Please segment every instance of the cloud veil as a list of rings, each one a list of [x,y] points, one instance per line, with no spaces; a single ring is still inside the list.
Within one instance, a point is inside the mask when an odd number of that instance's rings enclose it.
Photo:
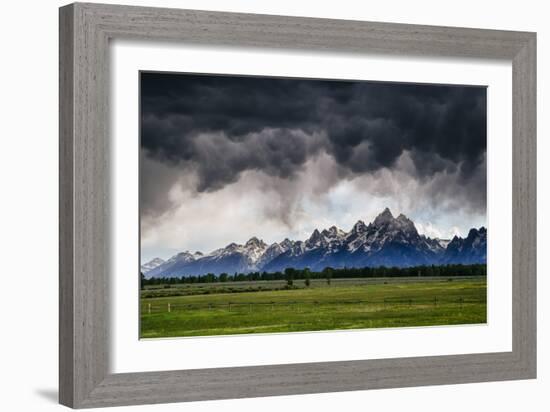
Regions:
[[[320,80],[141,72],[141,120],[140,198],[142,255],[144,259],[157,256],[166,257],[173,252],[186,249],[208,251],[234,241],[245,241],[254,234],[268,242],[281,240],[285,237],[305,238],[313,229],[336,225],[347,231],[358,219],[369,221],[386,206],[413,219],[421,232],[431,236],[447,237],[486,223],[486,88],[479,86],[430,85],[382,82]]]

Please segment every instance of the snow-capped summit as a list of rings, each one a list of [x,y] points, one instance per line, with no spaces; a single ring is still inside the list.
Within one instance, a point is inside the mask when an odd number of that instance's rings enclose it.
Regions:
[[[487,231],[485,227],[482,227],[478,229],[472,228],[469,232],[467,238],[461,238],[455,235],[451,241],[447,245],[443,258],[444,263],[462,263],[466,264],[484,262],[486,261],[487,249]]]
[[[258,261],[265,252],[267,250],[268,246],[264,241],[257,238],[257,237],[253,237],[248,240],[244,246],[244,253],[253,264]]]
[[[315,229],[310,237],[305,243],[307,249],[311,249],[316,248],[327,245],[327,241],[325,238],[318,230],[319,229]]]
[[[177,268],[184,266],[192,262],[196,261],[197,256],[193,254],[188,251],[184,251],[177,254],[171,257],[171,258],[150,270],[146,272],[143,272],[146,277],[151,277],[162,276],[166,273],[172,273],[177,270]]]
[[[359,234],[362,233],[366,232],[367,228],[366,224],[361,220],[358,220],[353,227],[351,231],[351,233]]]
[[[294,244],[295,243],[287,238],[286,238],[281,242],[279,243],[280,247],[284,250],[282,251],[286,251],[291,248]]]
[[[332,239],[339,239],[343,238],[346,234],[347,233],[340,229],[335,226],[332,226],[328,229],[324,229],[321,233],[325,238]]]
[[[235,255],[239,255],[251,263],[253,263],[257,261],[269,246],[266,243],[256,237],[252,237],[243,245],[235,243],[234,242],[229,244],[224,248],[218,249],[206,256],[210,258],[218,260],[225,257],[231,257]]]
[[[145,274],[150,271],[161,265],[165,262],[163,259],[157,257],[151,260],[144,264],[140,267],[142,273]]]
[[[212,253],[212,255],[226,255],[234,252],[243,247],[240,245],[234,242],[233,242],[229,244],[224,248],[218,249],[218,250]]]
[[[414,224],[408,217],[401,213],[395,220],[398,222],[403,225],[410,226],[414,226]]]
[[[263,267],[264,264],[267,263],[288,250],[293,246],[287,238],[283,242],[279,243],[274,243],[268,246],[264,253],[260,257],[255,264],[259,267]]]
[[[252,237],[245,243],[245,247],[263,247],[267,246],[263,240],[261,240],[256,237]]]
[[[378,215],[375,219],[373,223],[373,225],[379,227],[392,222],[394,218],[389,208],[386,207],[383,212]]]
[[[178,253],[176,256],[180,259],[183,260],[183,259],[188,260],[193,260],[194,258],[194,253],[193,255],[190,251],[186,250],[186,251]]]

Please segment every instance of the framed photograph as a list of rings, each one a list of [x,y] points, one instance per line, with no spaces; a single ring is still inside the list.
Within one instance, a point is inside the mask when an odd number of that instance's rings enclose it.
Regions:
[[[235,398],[536,378],[536,37],[534,33],[76,3],[60,8],[60,403],[75,408]]]
[[[140,338],[151,338],[219,335],[487,323],[486,135],[487,87],[469,86],[215,75],[156,72],[140,72],[141,125],[140,164],[141,279]],[[400,208],[415,216],[416,223],[403,213],[394,215],[388,206]]]

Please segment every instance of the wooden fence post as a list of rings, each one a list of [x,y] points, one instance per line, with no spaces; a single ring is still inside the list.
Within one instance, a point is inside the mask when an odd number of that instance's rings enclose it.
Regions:
[[[167,305],[168,313],[172,312],[171,311],[171,305],[169,302]]]
[[[151,314],[151,305],[152,304],[148,303],[148,314]]]

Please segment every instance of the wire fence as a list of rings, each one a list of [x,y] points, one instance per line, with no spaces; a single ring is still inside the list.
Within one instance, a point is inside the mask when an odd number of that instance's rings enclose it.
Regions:
[[[286,310],[293,310],[298,312],[305,311],[327,306],[340,307],[344,308],[354,305],[376,307],[387,309],[391,308],[407,306],[412,308],[421,306],[428,307],[436,307],[440,305],[447,305],[451,304],[459,306],[461,308],[467,305],[478,304],[486,304],[486,299],[465,298],[461,297],[440,299],[436,297],[428,299],[412,298],[386,298],[382,300],[349,300],[327,301],[282,301],[250,302],[196,303],[188,304],[165,302],[167,303],[157,304],[146,303],[141,305],[141,314],[167,313],[185,311],[210,310],[236,312],[241,312],[245,311],[252,312]]]

